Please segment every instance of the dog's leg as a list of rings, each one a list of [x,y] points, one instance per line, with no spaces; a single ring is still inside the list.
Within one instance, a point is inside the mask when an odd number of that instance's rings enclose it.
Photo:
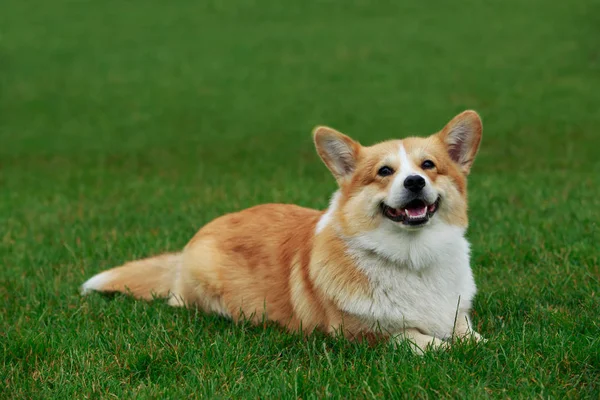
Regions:
[[[467,339],[471,338],[478,342],[481,341],[485,341],[482,336],[473,329],[471,321],[467,313],[463,312],[459,312],[457,318],[455,325],[454,333],[454,337]]]
[[[409,342],[411,347],[414,352],[418,354],[422,354],[428,350],[433,350],[446,348],[449,344],[446,342],[438,338],[424,334],[417,329],[411,328],[406,328],[401,334],[394,336],[394,340],[400,342],[405,340]]]

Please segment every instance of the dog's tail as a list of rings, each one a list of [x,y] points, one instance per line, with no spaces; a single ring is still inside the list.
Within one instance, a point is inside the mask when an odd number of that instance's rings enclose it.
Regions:
[[[165,297],[169,296],[175,282],[181,261],[181,253],[171,253],[129,262],[121,266],[110,269],[100,273],[87,280],[81,287],[81,293],[84,295],[93,291],[106,292],[120,292],[133,295],[134,297],[147,300],[151,300],[156,297]]]

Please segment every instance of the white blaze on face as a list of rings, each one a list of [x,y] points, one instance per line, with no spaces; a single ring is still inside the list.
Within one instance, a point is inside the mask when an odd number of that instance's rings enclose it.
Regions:
[[[418,172],[414,164],[410,159],[402,143],[399,144],[398,156],[400,161],[400,167],[395,176],[388,195],[388,205],[392,207],[400,207],[405,189],[404,182],[409,175],[417,175],[424,176]],[[429,183],[426,177],[424,177],[428,185]]]
[[[400,172],[404,175],[406,176],[411,175],[416,173],[414,166],[414,165],[409,158],[407,154],[403,144],[401,143],[400,142],[399,148],[399,152],[398,152],[400,159]]]

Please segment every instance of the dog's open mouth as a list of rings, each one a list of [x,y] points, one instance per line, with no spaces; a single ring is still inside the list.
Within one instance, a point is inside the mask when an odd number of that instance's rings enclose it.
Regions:
[[[381,205],[383,215],[394,222],[400,222],[405,225],[416,226],[424,224],[432,217],[439,207],[440,199],[439,196],[433,204],[427,204],[424,200],[418,199],[413,200],[399,208],[392,208],[383,203]]]

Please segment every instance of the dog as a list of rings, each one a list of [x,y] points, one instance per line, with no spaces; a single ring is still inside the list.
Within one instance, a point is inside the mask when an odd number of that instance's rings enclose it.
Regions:
[[[312,131],[316,151],[335,178],[338,188],[324,212],[293,205],[265,204],[219,217],[201,228],[182,251],[130,262],[95,275],[82,285],[81,292],[123,292],[145,300],[166,296],[170,305],[197,307],[207,313],[216,313],[236,321],[244,319],[257,323],[273,321],[291,331],[309,332],[318,330],[331,334],[341,333],[350,339],[367,338],[392,341],[398,345],[404,339],[417,351],[447,347],[458,338],[482,339],[473,328],[469,315],[476,287],[470,266],[470,246],[464,236],[467,225],[467,178],[481,142],[482,122],[477,112],[469,110],[454,117],[441,131],[426,138],[412,137],[384,142],[367,147],[330,127],[320,126]]]

